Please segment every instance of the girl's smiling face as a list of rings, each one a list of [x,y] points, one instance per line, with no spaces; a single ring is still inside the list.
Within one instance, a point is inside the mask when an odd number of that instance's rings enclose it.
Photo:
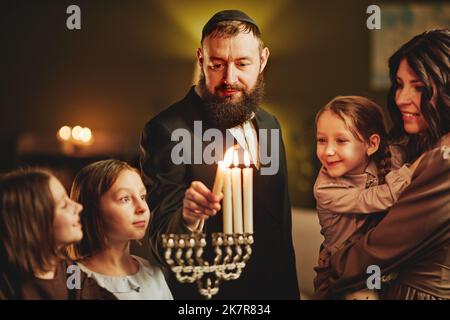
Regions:
[[[345,122],[330,110],[325,110],[319,117],[317,121],[317,157],[325,168],[331,177],[339,177],[348,174],[362,174],[368,165],[369,158],[367,154],[368,150],[368,144],[356,138],[348,128]]]

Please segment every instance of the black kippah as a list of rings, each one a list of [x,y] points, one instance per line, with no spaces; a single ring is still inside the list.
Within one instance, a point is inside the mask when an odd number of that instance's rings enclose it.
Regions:
[[[208,22],[204,25],[202,32],[202,40],[204,39],[205,35],[209,33],[219,22],[232,20],[246,22],[251,24],[255,26],[259,32],[259,28],[255,21],[242,11],[238,10],[224,10],[219,12],[213,15]]]

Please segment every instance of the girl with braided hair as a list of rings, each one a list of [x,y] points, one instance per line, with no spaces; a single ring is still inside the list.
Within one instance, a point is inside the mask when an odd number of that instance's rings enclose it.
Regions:
[[[397,200],[402,191],[410,184],[412,169],[407,165],[402,165],[402,154],[399,149],[389,145],[389,141],[381,108],[371,100],[360,96],[338,96],[332,100],[323,108],[319,111],[316,117],[317,141],[317,156],[322,165],[314,187],[314,193],[317,203],[317,209],[324,239],[319,256],[319,266],[324,265],[330,256],[349,240],[364,233],[368,225],[380,219],[380,213],[390,208]],[[377,295],[374,290],[363,290],[344,297],[348,299],[376,299]]]

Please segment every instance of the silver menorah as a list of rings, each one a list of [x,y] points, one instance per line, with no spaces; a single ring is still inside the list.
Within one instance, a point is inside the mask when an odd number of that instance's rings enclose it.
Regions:
[[[191,283],[196,282],[200,294],[209,299],[219,291],[219,285],[222,280],[234,280],[239,278],[247,262],[250,258],[252,251],[251,246],[254,242],[253,234],[248,233],[242,234],[234,234],[212,233],[212,244],[214,248],[215,256],[212,265],[203,258],[204,249],[207,244],[205,233],[193,233],[191,234],[162,234],[162,245],[165,250],[164,255],[166,261],[175,274],[178,281],[182,283]]]

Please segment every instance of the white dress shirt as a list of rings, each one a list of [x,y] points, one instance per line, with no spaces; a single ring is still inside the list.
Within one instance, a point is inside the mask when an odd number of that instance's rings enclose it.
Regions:
[[[228,129],[233,136],[234,136],[238,143],[243,149],[248,151],[250,156],[251,162],[255,165],[258,170],[260,166],[259,155],[259,150],[258,139],[256,129],[252,121],[254,117],[254,112],[251,118],[242,124],[232,128]]]

